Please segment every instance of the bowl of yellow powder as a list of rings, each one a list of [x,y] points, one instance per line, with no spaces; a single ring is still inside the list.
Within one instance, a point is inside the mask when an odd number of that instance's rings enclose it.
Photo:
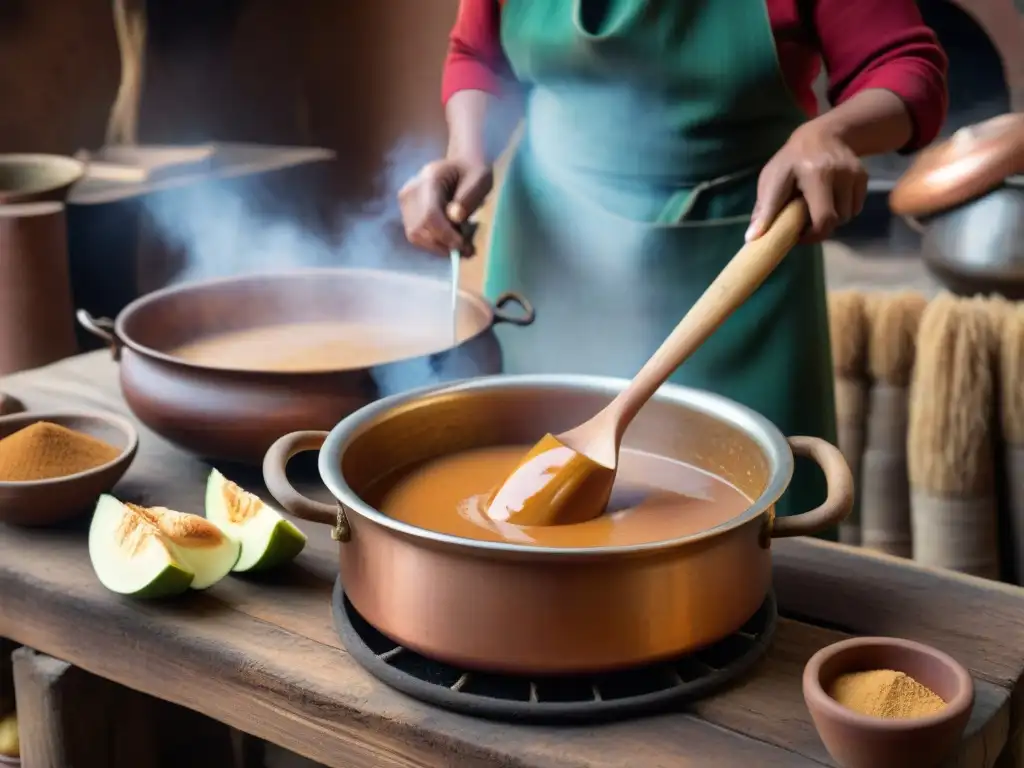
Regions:
[[[970,715],[974,698],[973,680],[967,670],[950,656],[932,647],[900,638],[862,637],[835,643],[820,650],[808,661],[803,674],[803,696],[816,728],[828,752],[839,765],[848,768],[932,768],[941,764],[957,747]]]
[[[119,416],[98,412],[39,413],[25,412],[0,417],[0,522],[26,526],[47,526],[63,522],[90,511],[100,495],[112,489],[125,473],[134,458],[138,444],[138,435],[131,422]]]

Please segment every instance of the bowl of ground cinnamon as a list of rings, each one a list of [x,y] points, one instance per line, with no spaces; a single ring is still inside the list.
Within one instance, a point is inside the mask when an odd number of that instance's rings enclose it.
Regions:
[[[67,521],[90,511],[100,495],[110,490],[122,477],[135,457],[139,437],[132,424],[122,417],[99,412],[23,413],[0,417],[0,522],[25,526],[48,526]]]
[[[973,680],[967,670],[947,654],[923,644],[899,638],[863,637],[842,641],[821,649],[808,661],[803,674],[803,695],[816,729],[831,757],[844,768],[932,768],[941,764],[958,745],[970,715],[974,698]]]

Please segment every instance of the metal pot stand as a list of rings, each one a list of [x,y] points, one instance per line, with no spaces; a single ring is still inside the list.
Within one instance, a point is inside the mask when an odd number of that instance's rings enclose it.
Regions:
[[[602,674],[535,678],[472,671],[431,660],[394,642],[365,621],[347,599],[338,578],[333,591],[332,610],[335,626],[348,653],[374,676],[399,691],[431,705],[470,716],[523,723],[569,724],[618,719],[675,708],[713,693],[747,673],[766,652],[777,628],[778,614],[774,593],[769,594],[757,612],[739,631],[698,652],[643,667]]]

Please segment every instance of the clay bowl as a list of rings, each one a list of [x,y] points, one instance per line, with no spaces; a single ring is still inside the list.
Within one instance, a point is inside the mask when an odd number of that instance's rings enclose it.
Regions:
[[[862,637],[836,643],[819,650],[807,663],[803,676],[803,691],[806,704],[825,747],[836,762],[845,768],[931,768],[940,764],[956,747],[968,722],[974,699],[973,681],[966,669],[948,655],[926,645],[898,638]],[[904,672],[932,690],[948,703],[945,709],[931,716],[900,720],[876,718],[862,715],[841,705],[826,692],[841,674],[874,669],[889,669]]]
[[[71,412],[45,413],[21,413],[0,418],[0,439],[39,421],[48,421],[98,438],[122,450],[117,458],[99,467],[72,475],[44,480],[19,482],[0,482],[0,522],[31,527],[42,527],[65,522],[91,510],[98,497],[112,488],[125,473],[135,456],[138,444],[138,435],[132,424],[125,419],[114,415],[96,412]]]
[[[71,157],[43,154],[2,154],[0,158],[0,204],[7,204],[44,201],[65,202],[71,187],[85,174],[85,164]]]

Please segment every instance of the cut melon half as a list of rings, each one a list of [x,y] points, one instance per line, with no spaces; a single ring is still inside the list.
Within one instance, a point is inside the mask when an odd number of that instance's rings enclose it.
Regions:
[[[169,543],[171,552],[195,574],[190,588],[199,590],[206,589],[224,578],[232,569],[239,559],[241,548],[239,542],[222,532],[217,525],[201,516],[179,512],[163,507],[148,508],[127,504],[130,508],[148,519],[160,532]]]
[[[99,498],[90,526],[88,546],[91,563],[100,582],[108,589],[116,593],[140,597],[161,597],[181,594],[189,588],[194,579],[195,573],[174,554],[168,541],[146,516],[108,494]]]
[[[303,550],[307,540],[306,535],[288,520],[253,494],[243,489],[214,469],[208,479],[205,504],[206,517],[231,538],[241,542],[241,555],[232,570],[239,572],[265,570],[292,560]]]

